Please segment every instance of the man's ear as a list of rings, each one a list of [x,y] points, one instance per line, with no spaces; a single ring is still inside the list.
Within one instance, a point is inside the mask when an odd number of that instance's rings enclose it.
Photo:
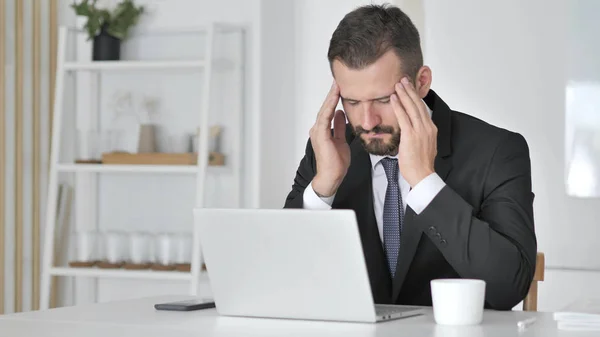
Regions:
[[[419,96],[423,98],[427,95],[430,89],[432,80],[432,74],[431,70],[428,66],[424,66],[420,68],[417,74],[415,87]]]

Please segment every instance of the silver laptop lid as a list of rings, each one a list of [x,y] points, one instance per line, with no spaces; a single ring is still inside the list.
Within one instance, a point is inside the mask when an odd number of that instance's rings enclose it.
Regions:
[[[195,225],[199,226],[202,250],[218,312],[223,315],[352,321],[375,321],[374,305],[355,215],[352,210],[311,211],[307,210],[223,209],[194,209]]]

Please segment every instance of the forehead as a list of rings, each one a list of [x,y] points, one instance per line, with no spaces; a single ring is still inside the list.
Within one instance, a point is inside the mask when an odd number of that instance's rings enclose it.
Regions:
[[[362,69],[351,69],[347,67],[339,60],[335,60],[332,65],[333,74],[340,89],[340,95],[344,98],[354,100],[367,100],[391,94],[394,90],[394,86],[401,78],[401,61],[394,52],[390,50],[383,55],[375,62]]]

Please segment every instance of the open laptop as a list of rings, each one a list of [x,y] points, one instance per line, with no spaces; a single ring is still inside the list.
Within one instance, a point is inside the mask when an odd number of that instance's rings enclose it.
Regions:
[[[255,317],[362,322],[377,322],[421,314],[423,309],[418,307],[374,304],[355,214],[352,210],[319,211],[295,209],[194,209],[195,226],[198,226],[203,255],[207,268],[216,307],[220,315]]]

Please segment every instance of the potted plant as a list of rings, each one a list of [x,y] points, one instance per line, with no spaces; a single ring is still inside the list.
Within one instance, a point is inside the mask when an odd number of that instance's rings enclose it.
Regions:
[[[71,6],[75,11],[76,15],[86,17],[87,21],[84,27],[88,34],[88,40],[93,40],[93,60],[97,61],[106,60],[119,60],[121,42],[126,39],[130,28],[136,24],[144,10],[143,6],[136,6],[132,0],[122,0],[112,8],[107,4],[106,0],[102,1],[98,5],[98,0],[83,0],[79,3],[75,2]]]

